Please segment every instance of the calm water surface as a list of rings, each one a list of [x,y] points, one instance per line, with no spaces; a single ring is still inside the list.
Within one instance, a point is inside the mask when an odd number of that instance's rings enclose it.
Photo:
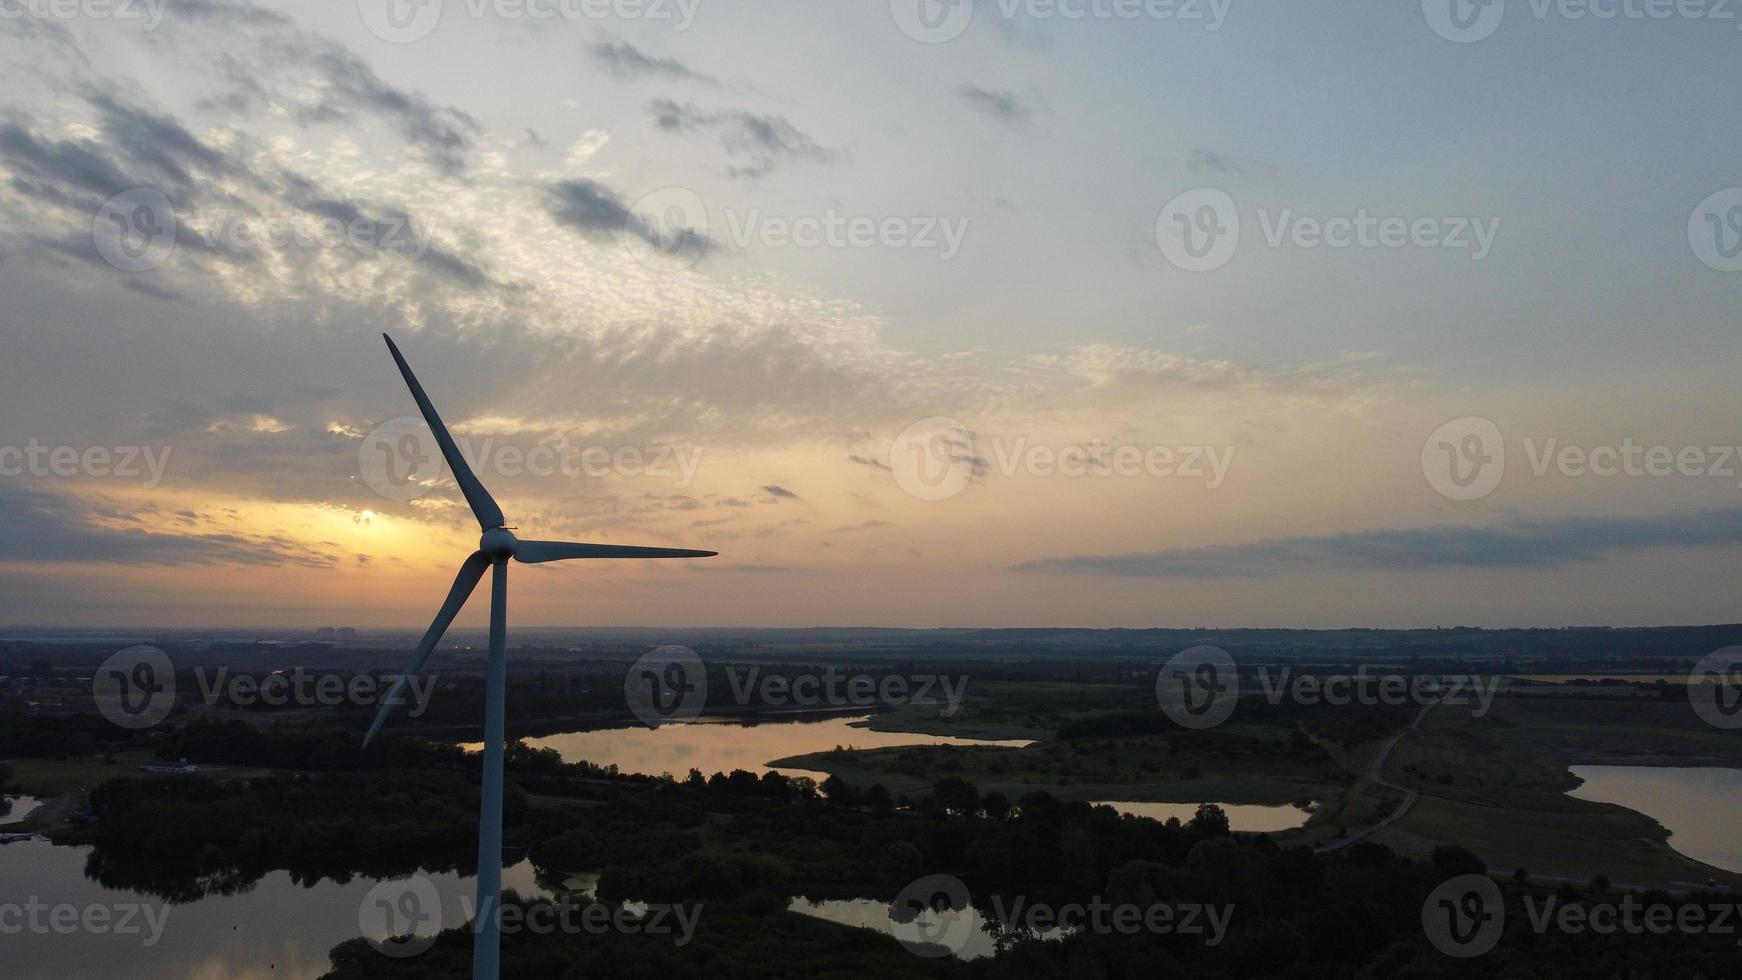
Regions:
[[[1310,818],[1312,813],[1290,805],[1249,805],[1217,803],[1228,816],[1232,831],[1272,833],[1302,827]],[[1099,801],[1124,813],[1164,821],[1175,816],[1183,823],[1189,822],[1195,815],[1198,803],[1172,803]]]
[[[1577,798],[1623,806],[1653,818],[1671,832],[1668,844],[1684,855],[1725,870],[1742,874],[1742,770],[1716,767],[1688,768],[1599,766],[1573,766],[1570,771],[1585,782],[1569,794]]]
[[[768,723],[748,726],[716,719],[703,719],[691,724],[666,725],[653,730],[641,727],[567,733],[525,740],[530,747],[557,749],[566,763],[584,761],[601,766],[616,764],[622,772],[657,776],[667,772],[681,778],[693,767],[708,775],[740,769],[759,774],[775,770],[789,776],[807,776],[821,781],[825,773],[767,765],[775,759],[841,747],[864,749],[916,745],[986,745],[1019,748],[1032,743],[1025,740],[984,740],[922,734],[874,731],[854,724],[868,719],[869,715],[815,721]],[[482,745],[475,743],[464,746],[469,751],[477,751]]]
[[[357,878],[344,886],[327,880],[309,888],[294,883],[286,871],[270,873],[246,893],[230,897],[214,896],[184,905],[168,905],[155,897],[104,887],[84,877],[87,847],[56,847],[42,840],[0,846],[0,905],[24,906],[34,902],[85,910],[97,907],[119,924],[126,909],[150,908],[131,913],[140,935],[88,934],[77,927],[72,935],[26,931],[0,936],[0,977],[17,980],[312,980],[330,969],[328,954],[332,947],[362,934],[360,905],[377,880]],[[463,925],[474,880],[453,874],[430,874],[442,899],[444,926]],[[535,884],[531,862],[523,861],[504,871],[504,885],[527,896],[548,894]],[[162,926],[156,942],[147,946],[152,920]]]
[[[167,907],[156,898],[102,887],[84,876],[87,848],[56,848],[42,840],[0,847],[0,904],[31,901],[79,907],[150,906],[163,924],[161,938],[149,947],[142,936],[9,935],[0,946],[0,976],[10,980],[126,977],[150,980],[311,980],[326,971],[331,947],[361,934],[359,907],[376,880],[359,878],[343,885],[328,881],[304,888],[282,871],[268,875],[243,895],[209,897],[191,904]],[[568,733],[528,740],[529,745],[556,749],[566,761],[618,766],[624,772],[684,775],[692,766],[708,774],[742,769],[758,773],[770,771],[773,759],[843,747],[866,749],[912,745],[988,745],[1014,748],[1032,744],[1023,740],[986,740],[872,730],[858,725],[870,716],[749,725],[710,719],[695,724]],[[795,912],[912,939],[942,934],[964,937],[959,957],[970,960],[995,953],[980,913],[971,909],[906,924],[894,922],[885,903],[869,900],[813,902],[795,897],[791,906]],[[1290,806],[1223,805],[1236,831],[1277,831],[1300,826],[1311,814]],[[462,925],[473,881],[451,873],[430,875],[443,899],[445,925]],[[1120,811],[1162,819],[1190,820],[1197,804],[1111,802]],[[505,885],[528,895],[548,894],[534,883],[531,863],[525,861],[505,870]],[[20,800],[9,820],[23,818],[37,801]],[[779,772],[822,779],[822,773],[782,767]]]
[[[789,911],[843,925],[876,930],[905,942],[947,946],[957,951],[953,954],[959,959],[972,960],[996,955],[998,950],[992,937],[984,928],[989,919],[974,907],[941,912],[928,910],[909,922],[896,922],[888,903],[867,899],[815,901],[795,896],[789,903]],[[1036,934],[1040,939],[1064,938],[1066,932],[1055,928]]]
[[[34,811],[40,807],[42,801],[30,796],[9,796],[4,798],[11,803],[10,812],[0,817],[0,827],[20,823],[31,815]]]

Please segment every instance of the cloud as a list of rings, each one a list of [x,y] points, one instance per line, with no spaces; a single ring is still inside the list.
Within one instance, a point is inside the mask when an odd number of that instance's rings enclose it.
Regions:
[[[248,565],[330,567],[333,558],[283,537],[252,537],[234,534],[178,535],[151,530],[142,525],[138,515],[114,503],[66,494],[45,492],[17,484],[0,483],[0,510],[7,514],[7,520],[0,523],[0,561],[139,565],[230,564]]]
[[[1174,549],[1149,552],[1045,558],[1018,564],[1018,571],[1057,574],[1091,574],[1124,577],[1173,578],[1245,577],[1326,569],[1408,571],[1447,569],[1549,569],[1601,559],[1614,553],[1662,547],[1700,547],[1742,545],[1742,508],[1636,518],[1575,518],[1519,521],[1492,527],[1447,527],[1379,530],[1265,540],[1248,544]]]
[[[380,350],[379,331],[394,330],[453,423],[501,443],[708,446],[706,482],[728,486],[755,476],[713,468],[714,448],[810,447],[822,464],[883,443],[915,418],[950,414],[990,430],[1037,411],[1051,418],[1122,418],[1211,392],[1262,418],[1272,392],[1305,391],[1315,402],[1378,391],[1375,366],[1248,366],[1133,348],[1066,348],[1017,357],[982,351],[936,359],[884,340],[884,316],[858,302],[773,278],[681,275],[624,258],[612,239],[622,231],[663,248],[673,233],[633,219],[637,205],[603,181],[522,170],[514,160],[451,180],[399,134],[393,99],[336,95],[323,72],[306,65],[262,65],[258,89],[236,106],[199,107],[193,92],[177,89],[179,117],[145,100],[150,81],[120,79],[102,93],[22,102],[31,110],[0,108],[0,202],[13,220],[1,232],[0,292],[30,301],[0,305],[0,343],[24,366],[7,377],[7,422],[21,431],[68,431],[93,442],[138,441],[176,446],[175,491],[375,510],[406,520],[461,526],[465,510],[446,481],[413,505],[380,500],[357,476],[364,433],[410,409]],[[119,275],[96,254],[89,229],[96,205],[112,193],[145,183],[172,190],[181,238],[171,260],[148,275]],[[594,528],[653,530],[784,498],[695,495],[719,509],[688,513],[596,498],[571,482],[504,479],[492,490],[523,500],[553,535]],[[244,218],[336,221],[439,218],[439,234],[421,255],[386,247],[294,248],[203,237],[224,213]],[[783,120],[746,113],[709,113],[673,103],[685,126],[743,141],[745,156],[829,155]],[[296,31],[277,14],[234,4],[197,4],[214,37],[255,65],[264,33]],[[192,64],[178,79],[230,81],[199,69],[197,32],[183,24],[174,43],[141,44],[111,70],[156,59],[161,70]],[[210,429],[228,412],[268,415],[288,427],[281,433]],[[330,123],[333,139],[302,138],[295,127]],[[955,448],[982,474],[988,465],[966,444]],[[522,135],[518,119],[488,145]],[[678,229],[678,242],[706,241],[696,229]],[[586,131],[585,147],[603,146],[604,130]],[[887,463],[862,455],[853,464],[887,471]],[[257,395],[249,405],[229,404],[239,390]],[[833,513],[818,530],[848,521]]]
[[[990,473],[991,465],[989,460],[976,451],[973,432],[958,425],[952,425],[947,432],[941,430],[934,436],[932,444],[928,449],[933,453],[941,452],[946,458],[944,463],[965,465],[972,480],[981,481]]]
[[[51,139],[34,133],[17,118],[0,119],[0,169],[11,172],[10,190],[64,216],[65,233],[34,236],[35,244],[106,271],[110,264],[96,249],[89,223],[104,199],[126,190],[148,186],[162,191],[173,208],[179,262],[161,274],[205,272],[215,278],[207,283],[258,294],[264,286],[290,283],[278,277],[256,276],[245,281],[226,276],[224,266],[257,266],[269,258],[281,273],[291,266],[324,265],[329,279],[335,265],[366,263],[389,251],[454,286],[473,291],[491,283],[480,264],[433,240],[433,227],[398,208],[370,204],[333,193],[314,180],[291,170],[272,171],[269,157],[248,154],[248,143],[238,137],[221,146],[195,136],[174,117],[131,104],[109,94],[91,93],[84,100],[96,116],[100,138]],[[134,279],[125,282],[126,289],[161,300],[194,301],[194,290]],[[307,242],[324,235],[317,221],[345,229],[333,247],[309,248]],[[283,229],[288,222],[305,236],[251,234],[244,238],[237,230]],[[299,222],[288,221],[299,210],[306,218]]]
[[[35,135],[23,125],[16,112],[0,126],[0,155],[7,167],[30,179],[13,183],[14,189],[54,204],[92,211],[104,200],[129,189],[150,185],[188,202],[205,195],[214,181],[235,176],[253,180],[246,167],[201,142],[172,119],[125,103],[105,94],[91,94],[85,101],[100,116],[102,139],[54,139]]]
[[[9,166],[45,183],[20,182],[15,178],[13,186],[33,196],[49,198],[57,203],[72,203],[64,197],[50,195],[53,184],[64,181],[106,199],[137,184],[87,142],[39,140],[15,121],[0,124],[0,155],[4,156]]]
[[[655,123],[660,129],[674,133],[711,132],[718,134],[725,149],[741,158],[741,162],[728,169],[733,176],[756,177],[773,171],[781,160],[796,159],[829,163],[836,154],[822,146],[783,117],[757,114],[740,110],[712,112],[666,99],[657,99],[649,106]]]
[[[456,284],[469,289],[479,289],[491,284],[491,278],[476,262],[455,254],[431,241],[430,229],[412,215],[402,210],[371,205],[356,200],[314,196],[320,191],[304,178],[293,178],[290,199],[308,214],[336,222],[345,227],[360,227],[373,230],[359,244],[398,253]]]
[[[616,192],[592,180],[574,179],[559,182],[549,187],[551,212],[557,220],[590,236],[601,235],[607,236],[634,228],[633,216],[628,206]]]
[[[993,90],[970,84],[960,87],[957,91],[958,96],[974,109],[1002,122],[1017,123],[1026,121],[1032,114],[1032,107],[1026,100],[1012,92]]]
[[[188,298],[170,288],[156,284],[144,279],[130,278],[124,284],[125,288],[149,297],[167,302],[188,303]]]
[[[465,157],[481,127],[476,119],[461,110],[436,105],[419,93],[402,89],[386,81],[353,52],[337,42],[301,28],[286,15],[248,3],[220,3],[209,0],[179,0],[165,23],[187,35],[200,26],[212,27],[210,37],[221,49],[214,62],[232,88],[223,95],[205,100],[205,106],[239,112],[281,107],[304,125],[352,121],[360,113],[388,122],[442,173],[456,177],[465,171]]]
[[[712,76],[694,71],[674,58],[650,56],[624,41],[602,41],[591,47],[592,56],[618,77],[626,79],[644,76],[655,76],[703,83],[716,86],[720,83]]]
[[[782,499],[790,499],[794,500],[801,499],[797,494],[779,485],[770,484],[762,486],[760,489],[764,492],[774,497]]]
[[[713,243],[707,236],[688,227],[665,228],[646,216],[633,212],[618,193],[599,183],[588,179],[571,179],[548,186],[550,214],[558,221],[593,239],[607,239],[619,233],[629,233],[670,254],[701,256]]]
[[[1224,155],[1207,149],[1197,149],[1191,152],[1188,162],[1189,168],[1195,172],[1210,172],[1222,174],[1238,174],[1244,172],[1239,163]]]
[[[86,101],[99,112],[107,139],[121,149],[120,158],[147,164],[185,192],[192,189],[196,173],[206,177],[240,177],[252,180],[252,175],[244,165],[198,139],[172,118],[123,102],[108,94],[92,93]]]
[[[846,458],[853,463],[888,472],[892,472],[892,467],[876,459],[856,454],[851,454]]]
[[[478,122],[466,113],[451,108],[437,107],[421,95],[390,86],[355,55],[333,43],[308,39],[306,46],[290,45],[290,55],[307,57],[323,73],[329,86],[323,108],[342,113],[352,110],[366,111],[392,122],[409,142],[423,149],[437,168],[451,176],[464,171],[464,155],[472,146],[472,135],[479,130]]]

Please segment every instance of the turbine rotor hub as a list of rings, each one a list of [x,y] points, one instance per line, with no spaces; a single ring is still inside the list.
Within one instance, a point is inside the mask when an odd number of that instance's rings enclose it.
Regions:
[[[515,554],[517,539],[513,533],[504,528],[493,528],[483,532],[479,548],[486,558],[494,562],[506,561]]]

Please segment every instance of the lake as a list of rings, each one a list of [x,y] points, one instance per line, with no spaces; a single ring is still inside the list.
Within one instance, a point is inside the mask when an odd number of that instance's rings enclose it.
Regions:
[[[1737,814],[1742,811],[1742,770],[1716,767],[1684,768],[1582,765],[1571,767],[1571,773],[1585,782],[1569,794],[1580,799],[1619,805],[1651,817],[1670,831],[1669,845],[1681,854],[1728,871],[1742,873],[1742,836],[1737,833]]]
[[[0,976],[10,980],[57,980],[125,975],[136,980],[311,980],[327,971],[331,947],[361,934],[359,910],[377,880],[359,878],[343,885],[327,880],[306,888],[281,870],[266,876],[241,895],[208,897],[185,905],[166,906],[156,898],[102,886],[84,876],[88,847],[54,847],[44,840],[0,846],[0,903],[38,902],[81,909],[145,906],[161,917],[161,939],[149,947],[139,935],[9,934],[0,946]],[[986,740],[872,730],[858,725],[870,716],[748,725],[714,718],[693,724],[569,733],[528,740],[531,745],[556,749],[565,760],[617,765],[624,772],[685,775],[692,766],[708,774],[736,769],[767,773],[771,760],[840,747],[869,748],[916,745],[986,745],[1018,748],[1032,743],[1022,740]],[[803,914],[910,938],[931,920],[902,924],[891,921],[887,904],[869,900],[812,902],[796,897],[790,907]],[[1291,807],[1225,805],[1235,830],[1286,830],[1306,821],[1308,813]],[[445,926],[463,925],[473,888],[472,879],[451,873],[427,874],[442,899]],[[995,953],[978,912],[961,910],[967,943],[957,955],[967,960]],[[1191,818],[1197,804],[1119,803],[1110,805],[1143,816]],[[535,883],[531,863],[524,860],[504,871],[504,885],[526,895],[549,895]],[[9,820],[22,819],[38,801],[20,798]],[[823,779],[823,773],[781,767],[781,773]],[[585,887],[595,876],[582,874],[571,884]]]
[[[25,796],[9,796],[4,798],[11,804],[9,812],[4,815],[0,815],[0,828],[21,823],[41,806],[41,801],[33,797]]]
[[[0,942],[0,975],[10,980],[101,980],[124,976],[132,980],[312,980],[330,969],[328,954],[333,946],[361,935],[360,907],[377,880],[357,878],[343,886],[327,879],[309,888],[295,883],[286,871],[271,872],[243,895],[209,897],[184,905],[168,905],[154,897],[104,887],[84,876],[88,847],[55,847],[41,840],[0,846],[0,902],[22,906],[33,901],[80,910],[100,909],[118,925],[128,909],[147,908],[130,914],[138,934],[87,934],[75,924],[73,935],[55,934],[48,913],[42,913],[51,931],[8,934]],[[441,898],[445,926],[463,925],[473,890],[473,879],[450,873],[427,874]],[[526,896],[549,894],[536,885],[531,862],[522,861],[504,871],[504,885]],[[146,945],[153,920],[161,927],[156,944]]]
[[[1300,828],[1313,816],[1309,811],[1290,805],[1250,805],[1217,803],[1229,818],[1231,830],[1240,832],[1271,833]],[[1176,816],[1182,823],[1189,822],[1195,815],[1198,803],[1177,803],[1098,801],[1123,813],[1165,821]]]
[[[531,747],[556,749],[566,763],[585,761],[600,766],[616,764],[622,772],[657,776],[667,772],[682,779],[692,767],[706,775],[740,769],[759,774],[774,770],[789,776],[805,776],[822,781],[824,773],[768,765],[772,760],[831,749],[838,746],[861,749],[922,745],[981,745],[1017,748],[1032,744],[1026,740],[985,740],[923,734],[876,731],[859,726],[869,715],[812,721],[772,722],[750,725],[723,719],[700,719],[690,724],[667,725],[652,729],[641,727],[575,732],[523,740]],[[464,745],[467,751],[479,751],[481,742]]]
[[[996,955],[998,951],[992,935],[984,929],[989,919],[975,907],[940,912],[928,909],[909,922],[897,922],[892,915],[889,903],[866,899],[816,901],[796,896],[789,903],[789,911],[842,925],[871,929],[894,937],[904,942],[948,946],[955,949],[954,956],[962,960],[972,960]],[[1064,938],[1066,931],[1055,928],[1034,935],[1044,939]]]
[[[771,771],[823,781],[827,773],[769,765],[773,760],[842,747],[864,749],[919,745],[976,745],[1018,748],[1033,744],[1026,740],[987,740],[901,732],[875,731],[862,726],[870,715],[809,721],[765,722],[750,726],[730,719],[699,719],[695,723],[576,732],[525,740],[531,747],[556,749],[566,762],[584,761],[601,766],[616,764],[622,772],[683,777],[692,766],[707,775],[741,769],[759,774]],[[1274,832],[1299,828],[1312,814],[1291,806],[1218,804],[1228,813],[1233,831]],[[1164,821],[1175,816],[1188,822],[1196,812],[1197,803],[1098,801],[1124,812]],[[479,751],[481,742],[464,745],[466,751]]]

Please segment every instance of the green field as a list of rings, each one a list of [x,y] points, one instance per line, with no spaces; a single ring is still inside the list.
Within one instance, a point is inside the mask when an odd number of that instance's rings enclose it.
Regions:
[[[112,777],[138,774],[139,766],[151,760],[147,753],[116,754],[112,763],[97,757],[57,760],[41,759],[23,759],[6,762],[15,772],[14,780],[20,792],[46,800],[90,790]]]
[[[1666,843],[1668,832],[1650,818],[1618,806],[1579,800],[1565,794],[1578,784],[1568,767],[1579,764],[1742,767],[1742,739],[1702,724],[1683,700],[1617,701],[1608,697],[1501,697],[1487,718],[1444,709],[1430,713],[1419,735],[1401,741],[1386,769],[1389,780],[1421,792],[1417,803],[1400,822],[1374,838],[1403,850],[1422,850],[1436,843],[1458,843],[1476,852],[1502,873],[1522,866],[1532,872],[1584,878],[1601,874],[1613,880],[1649,884],[1714,880],[1742,888],[1742,877],[1703,865],[1675,852]]]

